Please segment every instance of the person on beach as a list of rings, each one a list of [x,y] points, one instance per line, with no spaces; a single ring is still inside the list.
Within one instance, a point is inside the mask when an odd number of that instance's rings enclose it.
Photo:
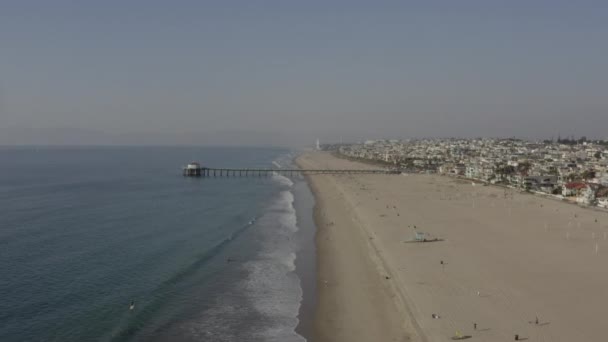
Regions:
[[[477,328],[477,323],[473,323],[474,330],[478,329]]]

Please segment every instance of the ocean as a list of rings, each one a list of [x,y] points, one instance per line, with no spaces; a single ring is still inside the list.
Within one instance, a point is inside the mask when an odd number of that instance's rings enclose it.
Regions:
[[[254,148],[140,147],[4,148],[0,153],[0,341],[305,341],[314,299],[314,225],[312,219],[313,198],[305,182],[299,176],[292,179],[276,175],[269,177],[191,178],[181,176],[181,166],[193,160],[212,167],[284,167],[291,164],[295,154],[287,150]]]

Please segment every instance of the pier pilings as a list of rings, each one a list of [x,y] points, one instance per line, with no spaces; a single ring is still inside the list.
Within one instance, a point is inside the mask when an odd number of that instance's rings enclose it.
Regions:
[[[277,174],[289,176],[313,174],[330,174],[341,175],[364,174],[400,174],[401,170],[365,169],[274,169],[252,168],[214,168],[202,167],[197,169],[187,168],[184,169],[184,176],[209,177],[245,177],[256,176],[260,177],[264,176],[268,177],[276,173]]]

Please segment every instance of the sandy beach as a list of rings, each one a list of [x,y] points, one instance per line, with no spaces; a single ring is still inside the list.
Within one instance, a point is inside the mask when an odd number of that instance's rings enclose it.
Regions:
[[[515,335],[530,341],[607,341],[604,322],[608,314],[608,217],[606,213],[536,196],[436,175],[312,175],[309,181],[316,198],[318,298],[314,326],[314,341],[448,341],[454,335],[469,336],[476,341],[513,341]],[[297,162],[303,168],[373,168],[367,165],[336,158],[322,151],[303,154]],[[437,242],[411,243],[416,231],[426,233],[428,238],[440,238]]]

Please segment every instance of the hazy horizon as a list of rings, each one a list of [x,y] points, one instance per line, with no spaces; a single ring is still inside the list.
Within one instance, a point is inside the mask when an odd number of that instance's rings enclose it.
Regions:
[[[249,146],[253,148],[257,147],[280,148],[298,148],[315,147],[316,139],[310,141],[292,138],[279,132],[220,131],[207,134],[200,132],[183,132],[179,134],[179,139],[175,139],[176,134],[156,134],[152,133],[122,134],[113,134],[99,131],[64,128],[50,128],[42,131],[32,130],[25,134],[23,130],[17,130],[5,135],[0,141],[5,141],[12,138],[11,143],[0,143],[0,147],[67,147],[143,147],[168,146],[235,147]],[[323,140],[319,139],[321,144],[336,144],[340,143],[351,144],[362,143],[368,140],[394,140],[453,139],[518,139],[530,141],[552,140],[556,142],[559,138],[564,139],[579,139],[584,137],[588,140],[608,140],[607,138],[590,136],[560,135],[548,137],[528,137],[500,135],[493,136],[485,135],[457,136],[376,136],[363,135],[348,134]],[[268,139],[268,135],[273,135],[272,141]]]
[[[0,145],[227,145],[296,146],[313,145],[317,138],[324,142],[387,138],[452,137],[513,137],[536,140],[570,136],[608,139],[608,69],[606,65],[608,26],[608,4],[600,1],[458,1],[379,1],[235,2],[215,1],[150,1],[83,3],[61,1],[3,1],[0,8]]]

